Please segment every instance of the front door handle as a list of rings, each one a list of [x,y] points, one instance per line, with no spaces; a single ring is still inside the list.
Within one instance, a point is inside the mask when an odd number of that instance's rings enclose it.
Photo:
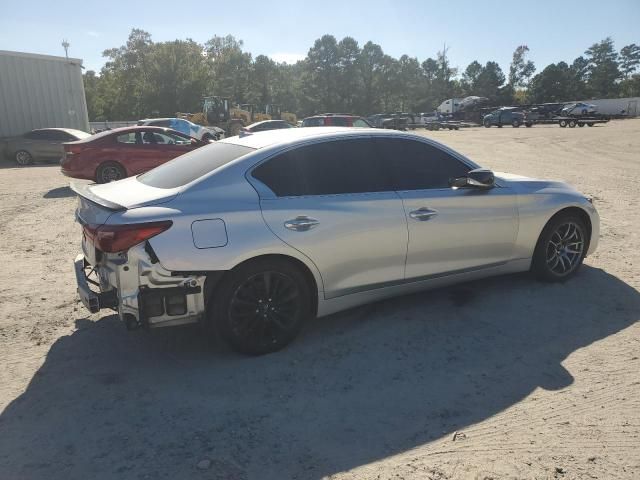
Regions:
[[[284,223],[285,228],[295,231],[307,231],[313,228],[319,224],[319,221],[313,218],[306,216],[297,216],[296,218],[289,220]]]
[[[414,219],[420,221],[426,221],[438,215],[438,212],[425,207],[418,209],[410,212],[409,216]]]

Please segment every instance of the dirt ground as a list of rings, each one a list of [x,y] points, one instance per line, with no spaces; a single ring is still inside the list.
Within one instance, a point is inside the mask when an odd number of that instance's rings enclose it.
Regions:
[[[0,169],[0,479],[380,479],[640,479],[640,473],[640,119],[587,128],[563,129],[556,127],[472,129],[427,133],[494,170],[565,180],[594,198],[602,219],[600,247],[573,281],[556,285],[540,284],[525,274],[498,278],[396,299],[310,322],[301,338],[283,352],[259,358],[238,357],[194,328],[127,332],[114,315],[89,315],[76,300],[72,260],[79,250],[80,233],[73,221],[75,199],[56,165]]]

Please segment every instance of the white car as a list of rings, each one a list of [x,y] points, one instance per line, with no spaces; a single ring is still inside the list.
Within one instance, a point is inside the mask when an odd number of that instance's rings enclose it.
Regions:
[[[152,119],[143,119],[138,122],[138,126],[156,126],[170,128],[184,134],[198,139],[203,141],[212,140],[218,140],[224,137],[224,130],[217,127],[207,127],[193,123],[185,119],[177,118],[156,118]]]
[[[595,113],[597,109],[597,105],[582,103],[575,103],[564,106],[561,112],[561,115],[566,116],[582,116],[591,115]]]

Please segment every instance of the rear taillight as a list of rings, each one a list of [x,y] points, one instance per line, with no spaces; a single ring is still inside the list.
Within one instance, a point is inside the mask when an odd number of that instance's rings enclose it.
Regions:
[[[100,226],[88,225],[83,226],[84,236],[100,250],[104,252],[111,253],[122,252],[169,229],[172,225],[172,221],[161,221],[159,222],[154,222],[134,224],[116,225],[109,225],[105,224]]]
[[[64,152],[61,164],[65,165],[69,163],[72,159],[74,155],[81,153],[82,149],[81,145],[68,144],[64,144]]]

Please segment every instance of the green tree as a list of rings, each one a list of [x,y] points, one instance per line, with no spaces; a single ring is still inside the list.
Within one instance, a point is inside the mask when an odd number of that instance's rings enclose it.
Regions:
[[[591,94],[597,97],[601,97],[608,98],[616,96],[618,92],[617,80],[619,80],[622,75],[619,68],[618,59],[618,55],[615,50],[613,41],[609,36],[606,39],[594,44],[585,52],[588,63],[588,84]]]
[[[497,102],[502,97],[500,89],[503,85],[505,81],[505,76],[500,67],[496,62],[488,61],[477,76],[475,87],[476,95],[489,98],[493,102]]]
[[[314,46],[309,50],[306,61],[306,67],[309,83],[306,84],[307,96],[312,102],[316,108],[321,108],[331,111],[335,111],[338,103],[336,90],[339,67],[339,51],[337,42],[334,36],[330,35],[326,35],[315,41]]]
[[[572,83],[573,73],[570,67],[564,62],[560,62],[556,64],[551,64],[546,67],[539,73],[532,78],[528,90],[529,100],[535,103],[554,102],[560,102],[569,100]]]
[[[337,90],[340,106],[340,110],[351,112],[356,111],[358,106],[358,97],[362,87],[362,80],[359,74],[359,67],[358,63],[360,55],[360,49],[356,40],[351,37],[344,37],[338,44],[338,75]]]
[[[510,67],[508,84],[516,88],[521,88],[527,86],[529,80],[535,71],[535,64],[530,60],[526,60],[526,56],[529,51],[529,47],[525,45],[520,45],[515,49]]]
[[[384,54],[380,46],[370,41],[363,46],[358,59],[358,67],[362,82],[362,90],[360,111],[364,113],[371,113],[378,109],[379,105],[379,101],[377,97],[377,90],[381,73],[383,66]]]
[[[637,69],[640,64],[640,46],[635,44],[631,44],[624,47],[620,50],[620,70],[625,79],[629,79],[631,76]]]

